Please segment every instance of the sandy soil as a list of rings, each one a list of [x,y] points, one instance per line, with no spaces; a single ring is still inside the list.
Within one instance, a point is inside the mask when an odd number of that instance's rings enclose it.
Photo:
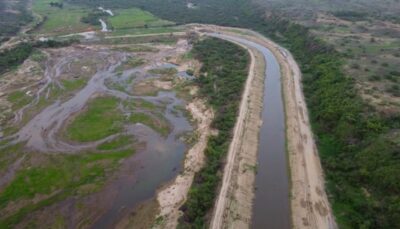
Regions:
[[[301,72],[296,62],[290,53],[266,38],[252,31],[229,28],[224,28],[213,26],[201,26],[201,29],[207,29],[213,31],[217,31],[247,39],[258,43],[270,49],[275,55],[281,66],[286,116],[287,134],[287,142],[292,185],[291,196],[292,223],[294,228],[337,228],[334,218],[325,190],[325,181],[318,153],[310,126],[307,108],[302,90],[301,77]],[[223,209],[232,209],[224,203],[227,198],[226,194],[220,194],[216,206],[216,214],[211,224],[213,228],[221,228],[226,227],[233,228],[232,224],[239,228],[248,228],[250,222],[240,224],[236,224],[237,218],[229,217],[229,213]],[[244,205],[240,206],[235,206],[238,212],[242,212],[251,211],[251,205]],[[225,173],[221,192],[227,193],[224,188],[226,182],[232,181],[231,177],[226,179],[225,177],[230,175]],[[235,167],[230,155],[229,154],[226,167]],[[243,182],[242,184],[238,183],[239,187],[234,190],[238,193],[241,185],[250,185]],[[246,102],[242,101],[241,112],[243,107]],[[238,198],[235,194],[231,199]],[[224,218],[225,223],[220,222],[224,220],[217,218]],[[241,122],[241,116],[237,122]]]
[[[208,137],[212,134],[212,130],[210,129],[210,125],[213,119],[213,112],[205,106],[205,102],[200,100],[195,100],[187,105],[187,109],[198,124],[196,131],[198,135],[198,139],[195,145],[188,151],[184,164],[184,171],[179,175],[175,179],[171,184],[160,190],[157,194],[157,199],[160,206],[160,212],[158,216],[163,219],[161,223],[155,226],[157,228],[176,228],[180,214],[179,209],[186,199],[186,196],[192,183],[195,174],[202,167],[204,159],[204,151],[207,145]]]

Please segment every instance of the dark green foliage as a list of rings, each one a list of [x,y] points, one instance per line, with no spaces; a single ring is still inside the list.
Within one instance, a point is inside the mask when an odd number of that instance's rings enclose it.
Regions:
[[[99,11],[100,10],[96,10],[89,13],[89,14],[81,18],[81,21],[84,23],[92,25],[100,25],[99,19],[104,19],[109,15],[105,12]]]
[[[336,11],[338,12],[333,12],[333,15],[339,18],[346,20],[354,21],[358,21],[365,20],[368,15],[367,13],[354,11]]]
[[[63,7],[63,3],[61,2],[62,3],[56,2],[51,2],[48,4],[52,7],[56,7],[62,9]]]
[[[27,43],[22,43],[11,49],[8,49],[0,53],[0,74],[3,73],[20,64],[27,58],[28,58],[31,53],[33,49],[32,45],[31,45]]]
[[[247,66],[249,61],[249,57],[245,50],[228,42],[214,38],[210,38],[194,44],[193,53],[194,57],[203,63],[201,70],[202,74],[197,81],[200,89],[200,94],[206,98],[215,111],[215,118],[212,124],[219,132],[218,136],[210,137],[205,153],[207,161],[205,167],[196,174],[193,184],[189,192],[188,198],[182,209],[184,214],[180,221],[180,228],[200,228],[204,227],[207,220],[206,215],[212,207],[215,199],[218,184],[221,178],[219,175],[223,167],[223,160],[226,155],[232,136],[232,131],[234,127],[243,89],[247,74]]]
[[[69,40],[59,41],[54,40],[42,41],[38,41],[32,45],[36,48],[55,48],[66,47],[71,45],[75,43],[79,43],[79,40],[75,39],[67,39]]]

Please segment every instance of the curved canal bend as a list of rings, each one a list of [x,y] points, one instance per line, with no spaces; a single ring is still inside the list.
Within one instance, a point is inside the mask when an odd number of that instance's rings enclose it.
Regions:
[[[280,66],[276,58],[269,49],[252,41],[232,36],[213,33],[212,36],[242,44],[243,45],[258,50],[263,56],[266,63],[263,101],[262,124],[259,136],[257,171],[255,185],[255,198],[253,202],[253,211],[251,227],[256,229],[271,228],[287,229],[291,228],[290,205],[289,197],[290,189],[288,167],[285,143],[285,117],[281,85],[281,79]]]

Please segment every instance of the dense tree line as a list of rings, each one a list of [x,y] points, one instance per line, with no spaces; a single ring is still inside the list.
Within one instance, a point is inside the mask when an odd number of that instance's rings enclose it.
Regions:
[[[232,134],[236,119],[239,105],[247,74],[247,66],[249,61],[249,57],[246,51],[239,47],[228,42],[214,38],[211,38],[198,42],[194,45],[193,52],[194,57],[203,63],[201,70],[201,76],[195,81],[199,86],[201,95],[206,98],[209,103],[215,110],[215,118],[211,126],[218,130],[218,135],[210,137],[205,151],[206,159],[206,165],[196,174],[186,202],[181,209],[185,213],[180,220],[180,228],[203,228],[206,224],[207,213],[213,206],[217,191],[217,187],[221,179],[221,175],[223,167],[223,162],[232,138]]]
[[[63,3],[61,2],[51,2],[48,4],[52,7],[56,7],[62,9],[63,7]]]
[[[352,11],[335,11],[337,12],[333,12],[333,15],[339,18],[346,20],[352,21],[356,21],[365,20],[368,15],[368,14],[364,12]]]
[[[197,5],[196,9],[188,9],[184,0],[116,0],[114,1],[101,1],[105,4],[128,6],[136,6],[149,11],[158,16],[181,24],[193,22],[206,23],[250,28],[271,38],[285,46],[293,53],[303,72],[304,80],[304,90],[308,106],[310,110],[310,116],[326,176],[329,196],[339,225],[345,228],[400,228],[400,147],[398,129],[400,129],[400,119],[399,115],[390,117],[375,111],[365,103],[357,94],[354,82],[341,71],[343,64],[342,57],[331,47],[315,37],[304,27],[283,19],[279,16],[279,12],[271,13],[266,16],[264,7],[255,7],[246,0],[213,0],[193,1]],[[199,219],[195,215],[204,213],[204,209],[198,209],[197,214],[194,210],[189,214],[191,219]],[[79,0],[88,4],[94,4],[91,0]],[[206,202],[210,200],[200,200]]]
[[[25,43],[21,43],[14,48],[5,50],[4,51],[0,53],[0,74],[5,72],[20,64],[26,59],[30,56],[31,53],[33,48],[31,44]]]
[[[59,40],[50,40],[52,39],[45,41],[37,41],[33,43],[33,47],[38,48],[55,48],[66,47],[71,45],[75,43],[79,43],[79,40],[77,39]]]

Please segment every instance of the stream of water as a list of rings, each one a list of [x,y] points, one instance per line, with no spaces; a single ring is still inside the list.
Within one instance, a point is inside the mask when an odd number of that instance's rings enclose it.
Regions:
[[[101,24],[102,29],[100,30],[103,32],[108,32],[107,24],[103,21],[105,20],[99,19],[99,21]]]

